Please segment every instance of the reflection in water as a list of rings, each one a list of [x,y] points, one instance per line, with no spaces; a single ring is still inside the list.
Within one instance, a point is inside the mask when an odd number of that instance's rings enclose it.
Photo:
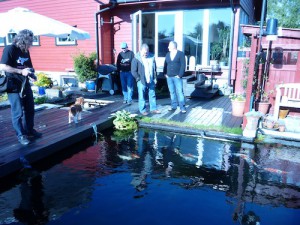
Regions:
[[[285,215],[290,215],[299,219],[292,211],[300,208],[299,174],[300,168],[300,150],[296,149],[273,145],[250,145],[212,140],[191,136],[183,136],[178,134],[141,129],[136,132],[111,140],[111,133],[107,133],[102,140],[45,171],[41,175],[33,173],[27,174],[18,186],[0,194],[0,224],[14,216],[25,224],[35,223],[46,224],[48,220],[55,220],[56,224],[72,224],[76,219],[76,224],[116,224],[129,219],[126,215],[135,215],[130,224],[140,224],[144,215],[155,224],[191,224],[197,220],[199,211],[204,224],[269,224],[265,221],[273,221],[274,225],[282,215],[271,213],[279,209],[284,211]],[[165,211],[165,218],[155,218],[152,210]],[[218,216],[208,218],[204,216],[217,212]],[[117,211],[118,217],[112,216]],[[17,192],[21,192],[18,198]],[[194,209],[195,215],[191,214]],[[149,215],[144,214],[151,211]]]
[[[48,223],[48,217],[49,213],[47,209],[44,204],[44,192],[42,176],[36,171],[32,169],[27,167],[22,170],[20,174],[20,178],[22,181],[20,185],[21,200],[19,206],[13,210],[14,217],[21,222],[25,224],[32,225],[40,225]]]

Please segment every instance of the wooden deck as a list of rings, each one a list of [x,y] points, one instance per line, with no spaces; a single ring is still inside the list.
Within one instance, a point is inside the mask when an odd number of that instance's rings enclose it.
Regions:
[[[122,109],[126,109],[132,113],[138,113],[138,103],[136,99],[130,107],[122,103],[122,96],[116,95],[100,99],[105,102],[100,108],[96,108],[88,111],[84,111],[82,115],[83,119],[77,124],[68,124],[68,108],[63,107],[59,108],[47,109],[36,112],[35,121],[35,127],[38,131],[43,133],[42,138],[36,139],[27,146],[23,146],[18,142],[14,131],[11,124],[10,108],[0,110],[0,123],[1,127],[0,138],[0,178],[20,169],[21,165],[19,161],[20,156],[24,156],[28,159],[30,163],[35,162],[80,141],[92,136],[94,134],[93,125],[97,126],[99,131],[107,128],[112,125],[112,119],[109,118],[111,113],[115,112]],[[157,118],[163,118],[188,123],[210,125],[222,125],[230,127],[239,127],[242,122],[242,118],[231,116],[231,105],[228,97],[217,97],[209,100],[201,99],[187,99],[187,114],[181,114],[178,108],[175,112],[168,112],[170,98],[158,99],[158,108],[163,113],[154,115],[148,115]]]

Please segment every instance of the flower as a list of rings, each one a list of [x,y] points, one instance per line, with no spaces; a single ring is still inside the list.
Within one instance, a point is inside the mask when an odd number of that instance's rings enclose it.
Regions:
[[[231,93],[229,96],[229,98],[233,101],[245,101],[246,97],[245,98],[245,94]]]

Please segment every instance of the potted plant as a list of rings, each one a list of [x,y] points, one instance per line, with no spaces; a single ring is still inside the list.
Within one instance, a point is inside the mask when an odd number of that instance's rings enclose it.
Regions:
[[[222,55],[222,49],[223,51],[221,44],[222,43],[217,42],[213,42],[211,43],[210,56],[211,60],[210,61],[210,65],[212,66],[212,70],[219,70],[219,61]]]
[[[125,110],[121,110],[123,111],[118,111],[115,113],[111,114],[113,118],[114,116],[113,124],[114,124],[116,129],[119,130],[136,130],[137,128],[137,124],[136,115],[134,114],[129,114],[131,113]]]
[[[265,89],[261,91],[260,101],[258,102],[257,103],[257,111],[259,111],[265,114],[267,114],[270,106],[270,101],[269,101],[272,96],[274,92],[274,90],[269,88],[270,84],[271,83],[267,83]]]
[[[47,76],[48,75],[42,72],[41,72],[37,74],[36,73],[37,78],[37,82],[36,80],[33,84],[37,86],[38,86],[38,94],[41,95],[45,95],[45,90],[46,88],[50,88],[54,85],[53,84],[52,80]]]
[[[233,116],[242,117],[244,113],[245,104],[246,100],[245,94],[233,93],[229,95],[230,100],[231,98],[232,108],[232,114]]]
[[[230,30],[229,26],[225,26],[224,28],[219,30],[219,39],[221,43],[222,47],[222,52],[220,60],[220,66],[226,66],[228,63],[228,53],[230,37]]]
[[[80,53],[74,56],[73,57],[74,65],[74,69],[80,83],[85,83],[88,90],[90,91],[94,91],[95,89],[95,81],[97,77],[97,72],[95,67],[96,53],[94,52],[86,56],[84,53]]]

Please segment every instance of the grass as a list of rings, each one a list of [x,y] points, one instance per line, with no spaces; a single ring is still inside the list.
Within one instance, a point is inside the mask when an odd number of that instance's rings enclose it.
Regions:
[[[242,129],[240,128],[232,128],[224,126],[216,126],[212,125],[208,126],[202,125],[197,125],[181,122],[173,121],[165,119],[161,119],[146,117],[141,118],[141,120],[142,122],[147,123],[157,124],[173,126],[181,127],[190,128],[201,130],[205,130],[221,132],[233,134],[238,134],[238,135],[242,134]]]

